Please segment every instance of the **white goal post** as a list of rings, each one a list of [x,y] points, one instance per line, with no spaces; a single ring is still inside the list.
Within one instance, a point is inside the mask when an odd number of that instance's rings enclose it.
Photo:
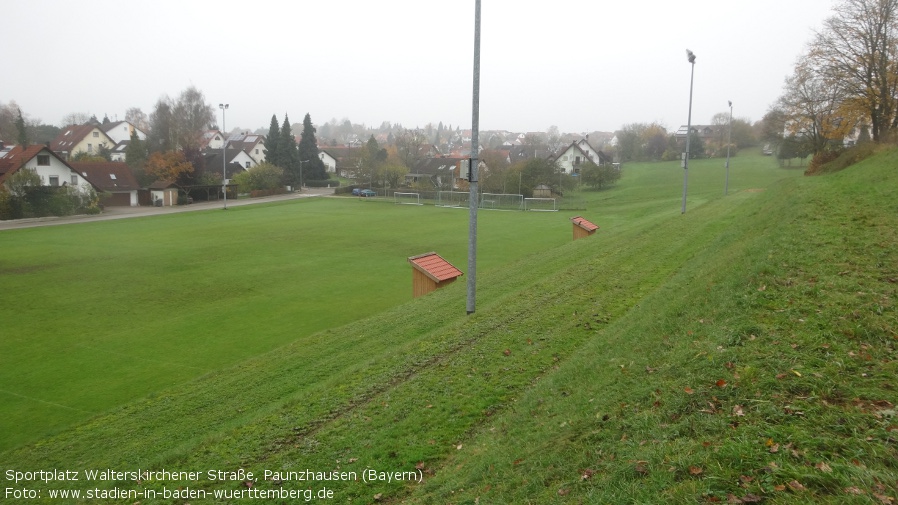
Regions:
[[[470,192],[454,191],[438,191],[436,206],[449,207],[463,207],[467,208],[469,206]]]
[[[546,211],[550,212],[557,211],[557,204],[555,198],[524,198],[524,209],[532,211]]]
[[[482,193],[481,195],[480,208],[487,209],[512,210],[523,210],[524,198],[522,194],[508,194]]]
[[[396,204],[417,205],[422,205],[420,201],[420,193],[402,192],[394,192],[394,200]]]

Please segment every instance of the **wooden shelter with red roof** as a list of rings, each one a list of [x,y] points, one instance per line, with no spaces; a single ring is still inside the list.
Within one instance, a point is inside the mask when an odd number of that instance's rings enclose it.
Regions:
[[[599,227],[593,223],[580,216],[571,218],[573,225],[573,240],[586,237],[594,234]]]
[[[417,298],[454,282],[457,278],[463,275],[462,272],[435,252],[430,252],[420,255],[409,257],[408,260],[412,265],[413,269],[413,296]]]

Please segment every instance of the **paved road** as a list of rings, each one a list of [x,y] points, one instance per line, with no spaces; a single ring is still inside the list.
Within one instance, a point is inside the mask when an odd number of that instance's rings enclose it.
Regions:
[[[25,219],[0,221],[0,231],[5,230],[88,222],[167,214],[183,212],[223,208],[223,201],[213,201],[209,202],[202,202],[189,205],[165,207],[142,206],[136,207],[108,207],[99,215],[82,215],[59,217],[29,218]],[[229,208],[239,206],[309,197],[328,196],[334,194],[334,188],[307,188],[301,193],[294,193],[257,198],[247,198],[235,200],[229,200],[227,204]]]

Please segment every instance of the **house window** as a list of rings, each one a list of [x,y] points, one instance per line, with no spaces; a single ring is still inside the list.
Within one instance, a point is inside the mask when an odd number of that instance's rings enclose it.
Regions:
[[[40,154],[42,155],[37,155],[37,165],[40,166],[49,166],[50,164],[50,155],[48,154]]]
[[[92,153],[93,151],[93,145],[89,143],[88,146],[87,151],[88,153]]]
[[[581,157],[576,155],[574,163],[575,165],[579,165],[581,161]]]
[[[255,149],[255,154],[259,155],[257,154],[259,154],[259,149]]]
[[[59,186],[59,177],[54,175],[50,175],[52,176],[49,176],[49,185],[55,187]]]
[[[78,176],[73,174],[71,176],[71,185],[73,186],[77,186],[78,184]]]
[[[94,138],[98,138],[99,137],[99,133],[95,131],[92,134],[92,135]]]
[[[248,161],[246,162],[245,163],[245,168],[249,169],[250,167],[250,162]]]

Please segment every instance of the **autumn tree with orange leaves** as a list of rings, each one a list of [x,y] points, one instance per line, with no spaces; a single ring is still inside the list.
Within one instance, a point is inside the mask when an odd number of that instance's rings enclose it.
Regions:
[[[156,178],[157,180],[174,184],[182,191],[186,194],[186,187],[190,176],[193,172],[193,165],[186,158],[183,151],[167,151],[163,152],[156,152],[149,156],[144,168],[146,173]]]
[[[811,106],[821,109],[831,109],[818,118],[819,134],[835,141],[850,128],[868,125],[874,141],[886,140],[898,126],[898,0],[843,0],[834,7],[834,15],[827,19],[813,40],[808,53],[796,70],[796,74],[787,83],[787,94],[806,103],[798,105],[793,99],[786,100],[793,104],[791,111],[807,109]],[[817,98],[822,98],[823,104],[811,104]],[[799,96],[808,91],[807,97]]]

